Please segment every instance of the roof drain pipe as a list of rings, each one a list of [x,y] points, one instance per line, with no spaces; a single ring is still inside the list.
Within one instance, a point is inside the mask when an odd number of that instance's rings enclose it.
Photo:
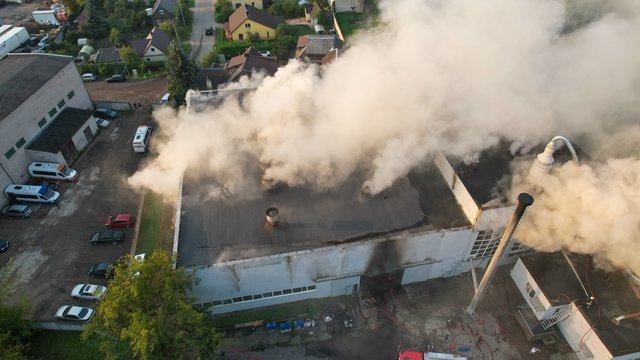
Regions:
[[[499,266],[512,242],[512,237],[525,212],[526,208],[533,204],[534,199],[529,193],[520,193],[518,197],[518,204],[504,233],[497,248],[495,253],[490,262],[469,306],[465,310],[466,313],[472,317],[475,313],[475,309],[489,286]]]

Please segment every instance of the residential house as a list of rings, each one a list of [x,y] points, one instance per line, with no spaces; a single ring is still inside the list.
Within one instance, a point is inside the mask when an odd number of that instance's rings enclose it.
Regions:
[[[234,5],[235,9],[237,9],[243,4],[247,4],[255,7],[259,9],[264,9],[264,5],[262,0],[231,0],[232,4]]]
[[[295,56],[296,59],[308,61],[312,63],[322,64],[325,57],[331,52],[330,58],[334,58],[337,57],[338,50],[342,45],[342,41],[338,39],[335,35],[305,35],[298,38]]]
[[[286,22],[280,17],[272,15],[263,10],[247,4],[242,4],[239,8],[235,10],[229,18],[229,22],[225,24],[225,32],[227,37],[232,40],[247,40],[251,34],[258,33],[261,39],[275,39],[276,35],[276,27]]]
[[[305,20],[315,26],[317,23],[317,19],[322,10],[318,4],[314,1],[313,5],[307,4],[305,7]]]
[[[225,67],[230,73],[228,82],[232,82],[238,80],[243,75],[251,76],[254,72],[261,72],[266,74],[269,76],[273,76],[278,69],[277,59],[274,57],[266,57],[261,55],[254,47],[250,47],[242,54],[232,58],[228,62]]]
[[[160,25],[162,22],[167,21],[172,22],[179,14],[176,13],[179,5],[175,0],[156,0],[152,9],[151,16],[150,16],[152,24],[156,26]]]
[[[219,86],[224,84],[228,82],[230,74],[228,69],[220,67],[214,67],[212,68],[201,68],[198,72],[196,76],[196,80],[194,85],[194,89],[199,91],[216,90]]]
[[[52,54],[10,54],[0,61],[0,66],[3,70],[0,80],[0,154],[0,190],[11,184],[26,183],[31,179],[26,167],[33,161],[46,161],[66,164],[72,161],[87,145],[97,132],[97,127],[92,114],[93,104],[81,79],[72,57]],[[0,206],[8,202],[4,196],[0,196]]]
[[[161,30],[157,25],[150,32],[145,39],[130,40],[129,43],[136,53],[145,61],[166,61],[166,55],[168,51],[171,39],[170,35]]]
[[[640,278],[628,270],[622,269],[609,269],[605,270],[594,264],[590,256],[559,252],[550,254],[544,253],[519,258],[511,271],[511,278],[527,307],[515,309],[514,314],[528,336],[534,340],[539,332],[559,330],[574,352],[572,358],[585,359],[640,359],[640,324],[638,320],[640,308]]]
[[[153,61],[165,61],[171,39],[169,35],[156,26],[150,32],[145,39],[130,40],[129,43],[133,49],[143,60],[148,62]],[[118,48],[110,47],[98,49],[97,53],[92,55],[93,63],[101,63],[122,62]]]

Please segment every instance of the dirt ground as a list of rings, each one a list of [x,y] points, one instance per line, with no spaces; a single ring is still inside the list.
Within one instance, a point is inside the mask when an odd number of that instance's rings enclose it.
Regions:
[[[357,306],[350,307],[337,301],[331,310],[311,315],[317,325],[283,334],[276,332],[268,333],[263,327],[249,328],[235,331],[230,334],[230,341],[224,350],[226,359],[244,360],[327,359],[363,360],[380,359],[397,359],[398,352],[403,350],[426,351],[455,354],[472,359],[549,359],[555,354],[560,354],[569,350],[559,335],[555,337],[556,345],[546,347],[539,342],[528,342],[512,314],[516,304],[521,302],[506,272],[502,270],[496,277],[494,284],[480,304],[476,316],[471,318],[464,313],[464,309],[469,303],[473,295],[473,286],[469,274],[447,279],[438,279],[377,294],[373,303],[366,301],[372,293],[365,289],[358,294]],[[542,351],[532,355],[527,353],[534,345]],[[344,320],[353,320],[353,327],[344,326]],[[329,323],[323,320],[326,315],[331,315],[332,319]]]
[[[131,102],[140,102],[144,104],[157,104],[166,92],[167,86],[167,80],[164,76],[150,80],[141,80],[127,79],[127,81],[120,83],[106,83],[103,78],[93,82],[86,82],[85,86],[92,100],[97,101]]]
[[[21,22],[29,22],[33,20],[32,16],[32,12],[38,9],[43,3],[37,2],[33,2],[24,4],[6,3],[0,10],[0,17],[5,25],[11,24],[15,24]]]

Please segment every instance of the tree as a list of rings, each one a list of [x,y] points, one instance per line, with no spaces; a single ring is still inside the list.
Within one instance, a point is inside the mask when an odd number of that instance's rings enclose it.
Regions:
[[[167,34],[169,34],[172,38],[175,37],[175,34],[173,26],[169,21],[162,21],[159,26],[161,30]]]
[[[115,275],[109,284],[109,292],[97,303],[96,314],[83,330],[82,339],[96,338],[107,359],[132,358],[144,360],[167,359],[215,358],[214,354],[222,338],[216,331],[205,323],[206,314],[195,307],[184,291],[194,283],[193,273],[187,273],[183,268],[173,269],[171,259],[165,251],[157,250],[140,262],[129,256],[124,257],[115,268]],[[130,348],[131,354],[123,354],[122,345],[126,345]]]
[[[256,43],[260,41],[260,35],[258,32],[254,32],[249,34],[248,39],[252,45],[256,46]]]
[[[86,0],[87,4],[87,9],[88,17],[87,24],[83,27],[83,31],[88,37],[96,40],[104,37],[108,34],[109,30],[109,26],[104,17],[103,12],[101,0]]]
[[[283,61],[290,58],[296,47],[297,36],[297,32],[295,26],[284,24],[280,24],[276,29],[276,33],[277,37],[273,44],[272,48],[277,58]]]
[[[120,56],[122,60],[128,67],[132,69],[136,67],[141,63],[141,59],[140,57],[135,51],[132,47],[128,46],[127,47],[120,49]]]
[[[115,46],[119,46],[122,37],[121,30],[118,28],[114,28],[116,27],[112,28],[111,29],[109,36],[109,42]]]
[[[304,7],[300,6],[297,0],[278,0],[267,10],[270,14],[287,18],[292,18],[302,16],[304,15]]]
[[[210,67],[216,63],[218,62],[218,58],[219,58],[218,54],[215,49],[216,48],[213,48],[208,52],[201,58],[200,65],[203,67]]]
[[[328,15],[325,11],[320,11],[317,17],[317,23],[325,27],[325,29],[327,29],[331,28],[331,20]]]
[[[228,21],[229,17],[235,10],[230,0],[217,0],[214,6],[214,18],[215,22],[220,23],[224,23]]]
[[[174,40],[171,43],[168,50],[167,59],[165,63],[165,67],[167,74],[167,87],[169,92],[179,103],[183,103],[185,98],[186,93],[195,80],[196,69],[195,64],[187,59],[180,44]]]

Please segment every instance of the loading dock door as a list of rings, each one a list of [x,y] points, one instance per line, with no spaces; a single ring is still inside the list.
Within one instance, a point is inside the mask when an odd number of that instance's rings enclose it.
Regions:
[[[93,132],[92,132],[90,127],[88,125],[83,131],[84,134],[86,138],[88,143],[90,143],[94,136]]]
[[[67,163],[71,163],[73,159],[77,156],[78,152],[78,151],[73,140],[69,140],[61,150],[61,152]]]

